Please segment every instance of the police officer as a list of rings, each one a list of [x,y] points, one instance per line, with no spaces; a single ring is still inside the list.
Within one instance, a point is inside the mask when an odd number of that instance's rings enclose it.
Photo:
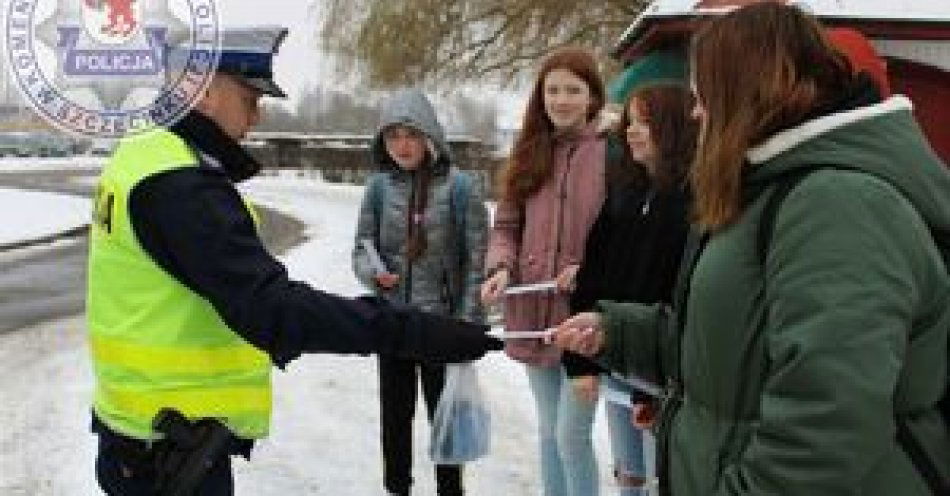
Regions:
[[[442,362],[474,360],[500,344],[485,335],[486,327],[391,306],[375,299],[343,299],[289,279],[285,268],[265,249],[258,235],[256,215],[233,185],[256,174],[261,166],[239,146],[239,141],[260,119],[259,101],[262,95],[286,96],[272,79],[272,59],[287,31],[281,27],[225,31],[219,69],[197,107],[170,128],[157,128],[121,142],[99,178],[90,243],[87,315],[96,380],[92,429],[100,437],[96,467],[99,484],[110,495],[155,495],[157,484],[165,484],[163,463],[192,447],[175,445],[171,436],[160,436],[152,423],[163,408],[185,415],[187,425],[197,425],[199,419],[219,419],[231,436],[223,455],[214,458],[199,482],[196,495],[232,495],[233,483],[229,454],[248,455],[254,440],[267,436],[271,409],[271,364],[281,368],[303,353],[375,353]]]

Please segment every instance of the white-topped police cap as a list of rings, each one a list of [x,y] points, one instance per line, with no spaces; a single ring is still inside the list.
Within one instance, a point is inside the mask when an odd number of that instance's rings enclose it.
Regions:
[[[288,33],[288,29],[280,26],[255,26],[251,27],[235,27],[222,30],[221,37],[221,48],[218,72],[237,76],[247,85],[271,96],[283,98],[288,95],[274,82],[273,60]]]

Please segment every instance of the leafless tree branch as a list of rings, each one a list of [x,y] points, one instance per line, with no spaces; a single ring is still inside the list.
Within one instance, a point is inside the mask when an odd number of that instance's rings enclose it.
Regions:
[[[491,79],[509,82],[554,48],[568,44],[579,44],[590,47],[604,59],[622,32],[645,6],[649,0],[594,0],[586,1],[542,0],[388,0],[384,2],[373,0],[325,0],[325,11],[320,28],[324,46],[340,56],[343,66],[349,71],[355,65],[363,68],[367,81],[371,86],[380,87],[411,83],[450,84]]]

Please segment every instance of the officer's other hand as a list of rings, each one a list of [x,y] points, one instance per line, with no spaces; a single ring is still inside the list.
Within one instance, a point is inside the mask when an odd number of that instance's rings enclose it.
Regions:
[[[375,274],[374,278],[376,283],[379,288],[386,290],[390,290],[394,288],[399,282],[400,278],[398,274],[396,274],[385,272]]]

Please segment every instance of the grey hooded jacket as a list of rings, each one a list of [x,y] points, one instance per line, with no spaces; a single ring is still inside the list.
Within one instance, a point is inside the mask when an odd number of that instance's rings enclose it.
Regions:
[[[478,294],[483,277],[483,265],[488,225],[483,193],[475,180],[471,182],[467,201],[452,197],[454,176],[465,173],[454,168],[444,131],[429,100],[419,90],[405,89],[393,94],[382,109],[379,127],[371,145],[371,157],[379,172],[367,179],[367,186],[379,180],[375,201],[372,187],[366,187],[360,211],[352,260],[354,272],[365,287],[389,300],[412,304],[424,310],[478,321],[483,317]],[[432,156],[422,167],[433,167],[424,222],[427,248],[421,256],[410,264],[406,257],[409,200],[414,186],[413,173],[400,168],[387,153],[382,136],[383,129],[398,124],[420,130],[428,139]],[[399,284],[391,290],[381,291],[375,283],[373,266],[361,243],[363,239],[371,240],[389,272],[400,275]],[[456,226],[459,216],[453,210],[453,205],[465,205],[464,226]]]

